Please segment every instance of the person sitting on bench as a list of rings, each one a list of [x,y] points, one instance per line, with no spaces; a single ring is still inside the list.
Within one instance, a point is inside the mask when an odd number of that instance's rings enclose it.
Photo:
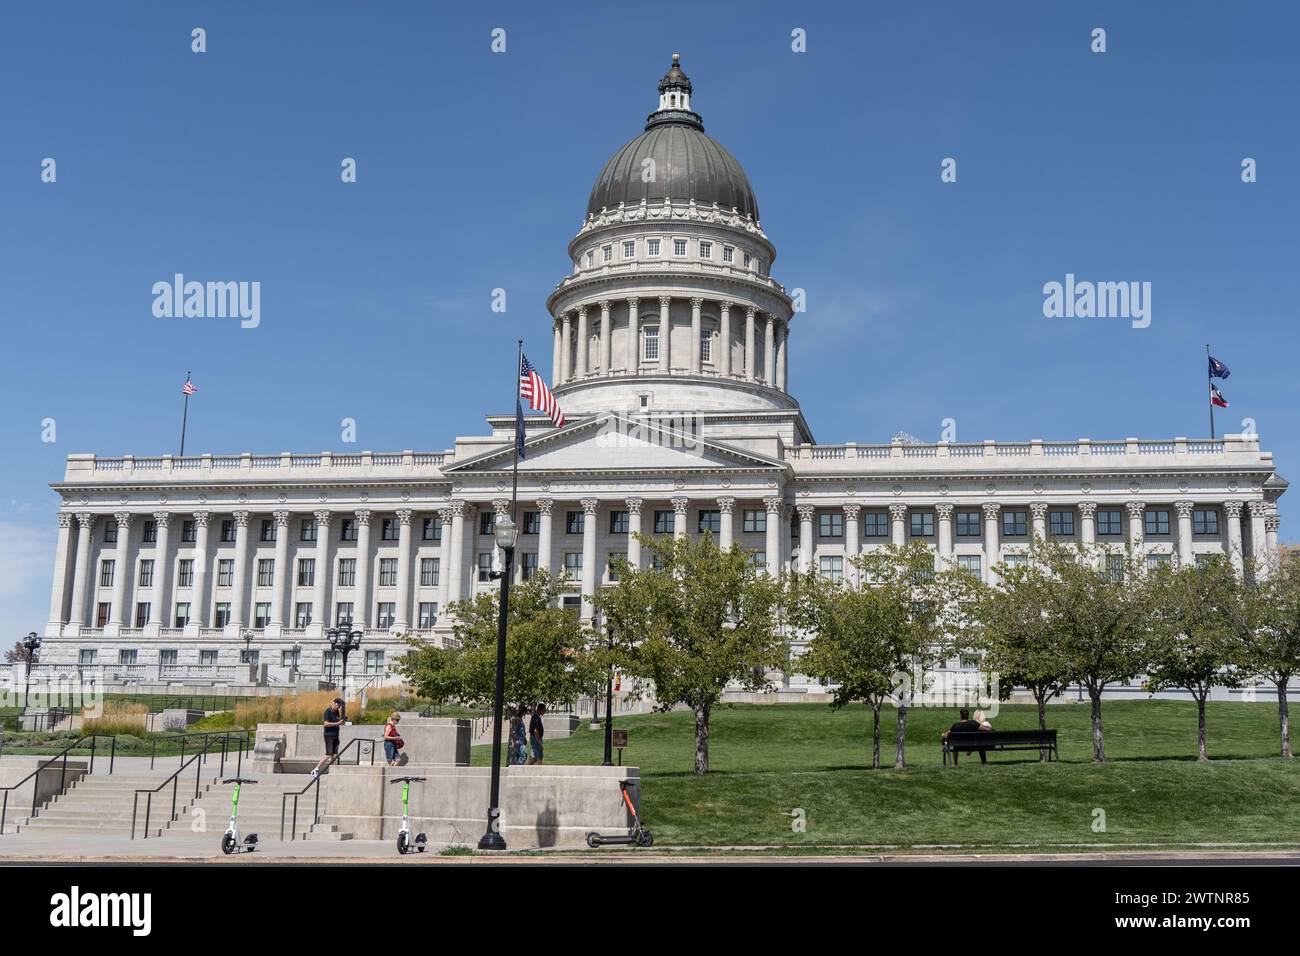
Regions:
[[[983,729],[980,721],[971,719],[970,713],[967,708],[962,708],[959,714],[960,718],[959,722],[953,724],[949,729],[941,734],[941,739],[946,741],[950,733],[957,732],[977,732]],[[977,752],[982,763],[987,764],[986,752],[981,750]],[[958,752],[954,750],[952,754],[954,767],[957,765]]]

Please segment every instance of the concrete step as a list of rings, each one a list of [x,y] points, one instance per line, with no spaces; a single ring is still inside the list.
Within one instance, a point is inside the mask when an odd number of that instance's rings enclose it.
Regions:
[[[305,840],[320,841],[341,841],[353,839],[353,833],[341,831],[337,825],[331,824],[317,824],[301,837]]]
[[[51,832],[96,835],[129,835],[130,831],[129,820],[124,826],[115,824],[98,826],[85,820],[75,824],[54,823],[36,818],[23,824],[18,828],[18,832]],[[163,829],[152,824],[146,838],[155,838],[163,835]],[[145,838],[146,834],[142,826],[137,826],[136,834],[137,838]]]

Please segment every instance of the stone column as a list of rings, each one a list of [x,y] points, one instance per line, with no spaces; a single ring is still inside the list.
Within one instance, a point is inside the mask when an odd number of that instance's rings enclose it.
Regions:
[[[628,513],[627,559],[630,567],[634,569],[641,569],[641,543],[637,536],[641,532],[643,499],[639,497],[630,497],[626,499]]]
[[[581,614],[583,620],[590,621],[594,618],[595,610],[593,601],[599,579],[596,548],[598,524],[597,519],[599,504],[598,498],[581,498],[581,506],[584,514],[583,525],[583,560]]]
[[[539,498],[536,502],[539,513],[538,558],[538,570],[549,572],[552,567],[552,520],[553,498]]]
[[[117,512],[114,516],[117,522],[117,546],[115,552],[114,580],[109,625],[130,626],[130,618],[125,606],[128,598],[128,580],[132,573],[130,550],[130,530],[132,514],[126,512]]]
[[[1261,500],[1249,502],[1249,508],[1252,546],[1252,562],[1254,572],[1257,578],[1261,580],[1268,576],[1269,568],[1267,549],[1267,534],[1265,528],[1265,521],[1270,512],[1271,507],[1268,503]]]
[[[353,622],[355,628],[363,630],[368,626],[370,602],[369,589],[369,573],[371,569],[370,546],[370,524],[371,512],[367,510],[354,511],[357,526],[356,561],[353,596],[354,611]]]
[[[71,533],[70,529],[73,518],[72,512],[58,512],[58,528],[55,559],[53,571],[53,583],[49,623],[55,626],[55,634],[64,620],[64,612],[65,598],[69,577],[71,553],[69,546]]]
[[[938,552],[941,567],[951,563],[954,552],[953,521],[954,505],[946,503],[935,504],[935,511],[938,524],[937,532]]]
[[[1029,505],[1032,519],[1032,541],[1037,544],[1045,543],[1047,539],[1047,520],[1048,504],[1040,502],[1034,502]]]
[[[412,511],[408,509],[400,509],[396,513],[399,524],[396,606],[394,618],[394,627],[399,631],[409,631],[411,620],[411,580],[412,548],[411,531]]]
[[[689,503],[689,498],[679,496],[670,499],[674,510],[674,540],[684,539],[688,536],[687,519]]]
[[[755,365],[755,316],[756,310],[752,307],[746,307],[745,341],[745,380],[751,382],[755,381],[756,370]]]
[[[577,339],[576,344],[576,371],[575,378],[580,379],[585,378],[588,370],[589,340],[587,313],[587,307],[584,305],[579,307],[578,312]]]
[[[776,359],[776,387],[783,391],[787,391],[787,358],[788,324],[782,322],[777,330]]]
[[[1178,530],[1177,537],[1179,561],[1182,566],[1189,567],[1194,563],[1193,544],[1193,515],[1194,503],[1190,501],[1177,501],[1175,505],[1178,518]]]
[[[314,512],[317,528],[317,536],[315,554],[315,568],[312,615],[313,622],[320,624],[322,628],[331,627],[333,623],[328,612],[329,586],[331,573],[329,545],[331,514],[327,509]]]
[[[718,366],[720,374],[725,377],[731,375],[731,343],[730,310],[733,303],[727,299],[719,303],[720,311],[719,350]]]
[[[849,581],[854,584],[858,584],[860,576],[858,567],[854,562],[860,552],[860,517],[861,505],[854,503],[842,505],[845,517],[845,572]]]
[[[233,576],[232,604],[230,622],[236,634],[251,620],[247,613],[246,600],[247,590],[246,586],[248,539],[248,524],[250,513],[245,510],[232,513],[236,523],[236,537]]]
[[[292,620],[286,608],[288,596],[292,591],[291,579],[292,575],[289,558],[289,532],[290,512],[282,510],[272,513],[275,524],[275,553],[272,586],[271,626],[283,628],[286,621]]]
[[[629,297],[627,301],[628,309],[628,339],[627,370],[629,374],[635,374],[639,368],[640,360],[639,327],[639,297]]]
[[[659,296],[660,308],[660,340],[662,360],[661,367],[665,374],[671,374],[672,362],[670,296]]]
[[[1227,544],[1229,557],[1233,566],[1240,575],[1244,570],[1244,556],[1242,542],[1241,516],[1243,509],[1244,503],[1240,501],[1226,501],[1223,506],[1227,527]]]
[[[1126,502],[1126,507],[1129,517],[1129,547],[1135,549],[1141,547],[1144,534],[1143,522],[1145,509],[1145,502],[1135,501]]]
[[[612,368],[612,344],[611,301],[606,299],[599,302],[601,312],[600,323],[600,353],[599,370],[603,375],[608,376]]]
[[[1278,537],[1280,521],[1280,516],[1274,505],[1274,509],[1264,518],[1266,537],[1266,543],[1267,553],[1270,561],[1276,561],[1279,557],[1279,541]]]
[[[553,319],[554,344],[553,347],[553,360],[551,378],[552,384],[558,384],[561,379],[562,363],[562,332],[559,320]]]
[[[149,624],[167,627],[169,601],[171,562],[169,555],[169,524],[170,514],[166,512],[155,512],[152,516],[156,523],[157,531],[155,546],[154,585],[154,600],[151,602]]]
[[[1086,547],[1095,546],[1096,540],[1096,529],[1095,518],[1098,505],[1094,502],[1083,502],[1078,504],[1081,526],[1081,543]]]
[[[903,503],[892,503],[888,509],[891,520],[891,543],[898,548],[906,545],[906,528],[905,524],[908,510],[907,505]]]
[[[783,502],[782,496],[764,496],[763,501],[766,513],[766,541],[765,546],[767,571],[773,577],[779,577],[781,566],[781,517]]]
[[[982,506],[984,517],[984,574],[986,583],[993,584],[997,583],[997,578],[994,567],[1000,560],[999,530],[1000,506],[997,502],[985,502]]]
[[[694,297],[690,299],[692,310],[692,342],[689,354],[690,358],[689,367],[691,374],[699,374],[701,367],[701,350],[702,328],[701,308],[704,301],[702,297]]]
[[[796,505],[800,523],[800,550],[798,566],[799,573],[807,573],[812,569],[813,536],[813,522],[815,515],[815,507],[811,505]]]
[[[566,382],[570,380],[573,351],[572,344],[572,324],[570,313],[566,311],[562,316],[562,336],[561,359],[561,369],[560,382]]]
[[[773,388],[775,384],[775,319],[771,313],[767,313],[766,320],[764,357],[764,383]]]
[[[96,516],[91,513],[81,512],[76,514],[78,527],[76,562],[76,569],[73,580],[72,603],[70,614],[70,623],[80,626],[86,626],[86,596],[88,591],[94,593],[91,578],[94,572],[92,564],[92,534]]]
[[[452,563],[451,540],[451,532],[452,518],[450,505],[445,505],[438,509],[438,517],[442,519],[442,533],[438,540],[438,617],[441,618],[447,611],[447,604],[451,599],[451,567]]]
[[[720,518],[719,549],[725,551],[730,549],[734,539],[734,507],[735,501],[734,497],[721,497],[716,500],[719,506]]]
[[[209,512],[193,512],[195,522],[196,532],[193,550],[193,580],[190,623],[199,628],[207,627],[209,619],[208,611],[207,578],[208,552],[208,530]]]
[[[448,577],[447,603],[461,601],[464,597],[463,579],[464,573],[464,540],[465,502],[459,499],[450,503],[449,507],[452,517],[450,536],[450,565],[439,570]],[[444,536],[449,533],[444,524]]]

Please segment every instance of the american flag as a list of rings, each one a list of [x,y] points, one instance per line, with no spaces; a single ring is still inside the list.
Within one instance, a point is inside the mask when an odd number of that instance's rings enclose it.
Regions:
[[[530,409],[544,411],[556,427],[564,427],[566,420],[555,397],[531,363],[523,355],[520,372],[520,397],[528,399]]]
[[[197,392],[197,388],[187,377],[187,381],[184,383],[182,391],[184,395],[188,396]]]

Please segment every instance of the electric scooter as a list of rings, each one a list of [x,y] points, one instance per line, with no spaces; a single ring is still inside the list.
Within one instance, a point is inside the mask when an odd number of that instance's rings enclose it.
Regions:
[[[256,833],[248,834],[243,840],[241,844],[237,821],[238,804],[240,791],[243,784],[253,784],[258,781],[248,778],[235,777],[224,780],[224,784],[235,783],[232,799],[232,811],[228,827],[222,838],[221,847],[223,853],[227,855],[239,852],[254,852],[259,839]]]
[[[628,792],[628,780],[620,780],[620,786],[623,799],[633,819],[633,824],[626,835],[603,835],[593,832],[588,833],[586,839],[587,845],[592,848],[597,848],[603,845],[629,845],[647,847],[652,846],[654,837],[651,831],[642,827],[641,820]]]
[[[421,853],[425,852],[427,845],[427,834],[419,833],[412,840],[409,822],[409,788],[411,782],[424,782],[427,778],[411,776],[404,776],[391,779],[392,784],[402,783],[403,818],[397,841],[397,848],[400,855],[405,855],[413,849]]]

